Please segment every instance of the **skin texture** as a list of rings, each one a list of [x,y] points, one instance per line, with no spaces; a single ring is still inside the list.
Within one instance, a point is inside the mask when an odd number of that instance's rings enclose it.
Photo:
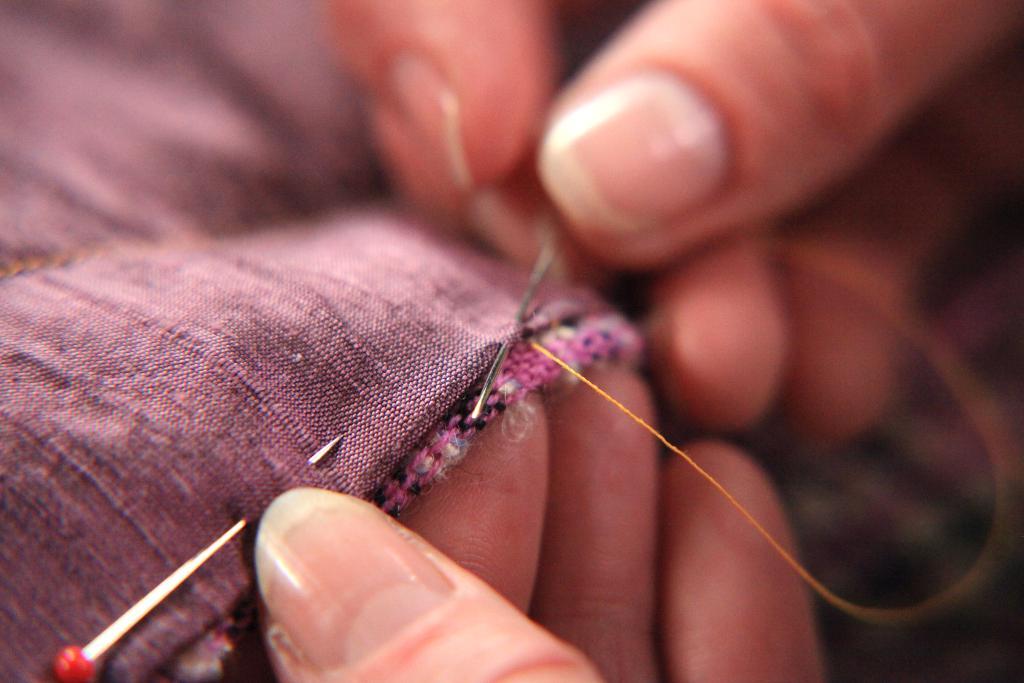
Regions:
[[[487,582],[522,611],[528,607],[533,592],[544,524],[544,510],[548,495],[550,437],[540,398],[534,396],[512,408],[512,418],[483,433],[465,462],[455,469],[424,498],[416,502],[401,521],[459,564]],[[513,420],[517,423],[515,429],[508,426]]]
[[[656,311],[649,319],[648,330],[654,341],[654,364],[667,370],[658,378],[661,390],[677,409],[690,419],[718,429],[738,428],[756,421],[773,403],[780,388],[788,341],[782,284],[758,244],[748,240],[738,240],[732,243],[714,247],[692,265],[666,277],[655,294]],[[750,334],[757,334],[757,343],[751,343]]]
[[[265,600],[269,653],[282,681],[507,680],[536,681],[559,680],[736,680],[754,672],[776,672],[779,680],[820,681],[821,663],[807,596],[801,584],[704,482],[675,462],[659,463],[651,440],[585,387],[570,386],[555,390],[544,404],[534,399],[522,415],[507,414],[473,446],[466,462],[414,506],[403,520],[417,534],[414,538],[368,505],[348,499],[339,510],[279,533],[298,495],[322,502],[345,497],[311,490],[288,493],[265,514],[257,543],[257,566]],[[692,452],[784,539],[789,539],[785,519],[766,479],[748,457],[723,443],[696,444]],[[394,570],[378,551],[392,543],[400,548],[392,556],[418,555],[403,572],[443,575],[447,591],[418,616],[419,599],[404,598],[397,608],[381,601],[369,588],[348,596],[344,587],[390,575]],[[391,624],[369,652],[338,666],[318,668],[325,656],[303,657],[307,637],[350,652],[352,624],[364,619],[368,602],[375,621]],[[649,419],[653,409],[647,389],[636,376],[619,369],[595,369],[590,376]],[[277,589],[266,549],[293,543],[302,559],[299,584],[313,586],[311,594]],[[327,634],[304,635],[307,624],[326,619]],[[328,617],[339,604],[357,616]],[[722,632],[744,633],[722,646]],[[316,586],[330,586],[326,598],[316,593]],[[502,428],[505,421],[516,421],[514,430]]]
[[[779,405],[799,429],[819,439],[844,439],[864,428],[885,404],[895,351],[873,317],[838,310],[851,307],[850,298],[779,259],[773,245],[788,239],[813,239],[837,256],[854,258],[889,281],[893,298],[910,303],[930,259],[962,235],[972,208],[1023,180],[1024,71],[1019,54],[1009,51],[1024,24],[1024,12],[1016,0],[893,2],[881,0],[705,0],[528,2],[496,5],[483,0],[402,2],[403,11],[375,0],[348,0],[334,4],[343,62],[366,86],[382,153],[399,187],[416,203],[526,266],[535,255],[537,220],[559,214],[568,274],[595,284],[615,284],[608,271],[640,270],[651,285],[643,294],[659,365],[658,386],[683,416],[707,428],[742,430]],[[649,174],[634,154],[665,141],[639,126],[625,126],[607,150],[596,154],[623,172],[604,185],[614,199],[644,194],[645,187],[681,178],[675,192],[693,201],[647,220],[571,206],[569,165],[545,174],[559,123],[610,88],[653,73],[676,83],[707,106],[721,136],[724,170],[693,158],[688,166],[661,165]],[[412,51],[430,61],[459,105],[416,118],[416,125],[387,114],[390,91],[384,84],[397,56]],[[451,155],[423,152],[444,146],[454,140],[472,182],[457,183]],[[555,88],[564,67],[557,55],[580,61],[571,80]],[[644,210],[672,196],[659,190]],[[826,370],[838,362],[847,366],[840,374]]]
[[[962,233],[975,206],[1024,182],[1024,72],[1019,57],[1002,49],[1019,35],[1024,16],[1017,1],[891,3],[884,0],[665,0],[647,3],[530,0],[520,3],[348,0],[334,4],[342,60],[364,84],[381,154],[399,188],[417,205],[526,265],[537,250],[537,222],[558,215],[566,258],[561,273],[598,284],[614,283],[616,272],[639,271],[658,388],[677,413],[704,429],[743,430],[777,408],[815,439],[840,440],[858,434],[883,411],[893,391],[899,349],[875,309],[907,310],[930,261]],[[269,637],[276,670],[285,681],[382,680],[595,680],[702,680],[814,681],[824,676],[808,601],[802,586],[720,499],[675,459],[659,466],[649,443],[593,398],[566,389],[535,409],[513,434],[489,431],[471,460],[407,515],[406,523],[438,549],[409,540],[454,586],[441,605],[390,635],[386,645],[345,668],[320,672]],[[793,543],[771,486],[747,455],[720,441],[693,443],[694,456],[788,544]],[[819,272],[836,260],[868,267],[879,281],[852,292]],[[645,414],[651,410],[636,378],[606,370],[593,378]],[[558,89],[561,56],[583,43],[595,46],[571,80]],[[352,512],[333,533],[383,529],[372,511]],[[486,668],[494,639],[510,645],[500,671]],[[350,554],[331,558],[320,571],[349,571]],[[625,92],[643,116],[605,125],[626,110]],[[268,602],[269,625],[297,606]],[[792,258],[794,247],[813,248],[813,263]],[[457,566],[485,578],[486,588]]]
[[[531,613],[537,621],[557,635],[581,648],[610,680],[656,680],[657,655],[653,642],[658,502],[657,491],[658,466],[654,444],[636,425],[623,419],[616,409],[588,390],[578,387],[551,400],[548,414],[551,427],[551,489],[546,512],[544,545]],[[649,394],[639,379],[621,371],[598,369],[591,373],[593,380],[607,385],[617,396],[649,418],[654,414]],[[587,420],[582,425],[577,422],[581,414]]]
[[[672,681],[814,681],[823,679],[810,606],[804,587],[725,500],[695,476],[685,464],[675,459],[667,464],[662,481],[662,548],[660,586],[663,598],[661,625],[664,640],[672,645],[666,650],[666,668]],[[792,542],[781,506],[766,477],[739,449],[721,442],[707,441],[691,444],[689,453],[738,497],[769,530],[791,548]]]

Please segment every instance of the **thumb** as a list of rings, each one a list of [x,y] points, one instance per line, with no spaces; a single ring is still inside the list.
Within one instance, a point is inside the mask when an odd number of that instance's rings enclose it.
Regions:
[[[582,655],[537,626],[482,582],[367,503],[351,497],[315,489],[295,489],[275,499],[262,518],[256,545],[256,562],[260,591],[266,607],[266,641],[279,678],[289,683],[323,683],[339,681],[513,681],[528,683],[554,681],[595,681],[599,679]]]
[[[547,192],[571,222],[576,235],[590,250],[617,265],[649,265],[674,259],[682,250],[726,228],[758,224],[795,207],[850,168],[904,116],[948,78],[1012,35],[1024,19],[1019,0],[889,2],[885,0],[666,0],[650,3],[597,57],[560,98],[539,152],[539,169]]]

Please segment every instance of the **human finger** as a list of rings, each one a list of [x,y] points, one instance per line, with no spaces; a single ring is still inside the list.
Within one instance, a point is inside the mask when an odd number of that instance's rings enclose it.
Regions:
[[[551,438],[551,485],[539,574],[531,614],[541,625],[583,650],[608,681],[657,680],[654,646],[654,571],[656,564],[657,455],[652,438],[605,401],[581,385],[553,400],[549,405]],[[649,420],[654,414],[649,393],[637,375],[620,369],[602,368],[588,373],[589,378]]]
[[[511,262],[528,269],[536,262],[543,244],[555,236],[556,255],[548,274],[551,279],[578,282],[599,289],[609,284],[613,275],[611,271],[597,263],[579,248],[578,244],[564,236],[556,221],[556,217],[533,172],[517,173],[505,180],[501,187],[490,188],[477,192],[470,204],[467,214],[467,227],[487,245]]]
[[[941,95],[940,104],[922,115],[915,126],[890,144],[887,153],[855,175],[828,204],[804,216],[758,245],[761,257],[772,264],[746,270],[761,277],[745,277],[733,271],[728,260],[712,260],[724,247],[699,250],[656,287],[652,303],[652,346],[663,389],[687,415],[706,425],[725,429],[742,424],[715,419],[715,413],[734,414],[747,405],[751,415],[776,393],[779,375],[762,372],[786,360],[782,381],[787,411],[800,431],[818,439],[841,440],[865,429],[886,409],[891,394],[899,389],[900,361],[910,347],[881,312],[886,308],[909,316],[922,287],[935,288],[933,264],[971,224],[971,209],[1014,180],[1023,135],[1018,132],[1020,71],[1013,60],[962,78]],[[761,321],[781,313],[785,354],[771,353],[778,338]],[[872,276],[860,285],[843,281],[844,263]],[[812,248],[810,263],[787,258],[791,247]],[[722,361],[714,366],[693,350],[697,340],[706,340],[709,356]],[[723,320],[735,322],[736,335],[728,336]],[[700,293],[712,315],[702,317]],[[702,367],[719,368],[720,374],[700,373]],[[730,386],[743,392],[729,395]]]
[[[666,0],[650,4],[594,61],[560,99],[540,147],[539,169],[546,189],[572,223],[576,237],[614,264],[648,265],[669,261],[685,248],[727,228],[754,223],[798,204],[860,159],[908,111],[953,74],[1016,30],[1024,19],[1019,1],[1001,0],[973,3],[938,0],[914,3],[789,0]]]
[[[785,681],[791,683],[823,680],[818,642],[808,596],[798,578],[726,500],[679,459],[667,463],[662,478],[662,538],[660,589],[663,655],[670,681]],[[687,451],[743,503],[785,546],[793,546],[783,511],[766,477],[747,456],[728,444],[707,441],[692,445]]]
[[[696,254],[656,285],[651,304],[653,312],[649,324],[657,383],[679,411],[703,426],[718,429],[736,429],[748,426],[762,416],[775,399],[783,378],[789,332],[784,302],[774,269],[765,250],[753,241],[740,239]]]
[[[436,207],[449,208],[477,187],[491,184],[514,167],[536,135],[538,122],[552,88],[554,66],[550,10],[543,0],[496,4],[485,0],[457,0],[441,3],[425,0],[340,0],[332,3],[339,48],[344,60],[368,91],[379,144],[400,183],[419,200]]]
[[[936,164],[930,151],[934,144],[925,136],[895,146],[887,156],[864,170],[851,189],[823,210],[805,218],[777,243],[789,313],[791,351],[783,390],[785,409],[794,425],[805,435],[829,441],[840,441],[857,434],[875,422],[900,390],[901,366],[913,348],[904,330],[912,320],[921,286],[938,254],[967,226],[972,189],[949,169]]]
[[[861,296],[817,272],[798,267],[790,269],[785,278],[790,304],[791,355],[786,379],[785,404],[787,415],[800,432],[816,440],[841,441],[854,436],[873,424],[889,404],[896,384],[898,338]]]
[[[371,505],[352,497],[315,489],[296,489],[280,496],[264,513],[256,543],[256,563],[260,590],[265,606],[266,640],[277,675],[286,683],[330,683],[355,680],[399,682],[432,681],[515,681],[520,682],[597,681],[596,674],[580,653],[534,624],[489,587]]]
[[[524,612],[532,595],[540,550],[548,487],[548,439],[545,412],[538,397],[529,397],[512,406],[470,445],[464,460],[431,489],[430,494],[414,502],[402,519],[403,523],[461,566],[485,581]]]

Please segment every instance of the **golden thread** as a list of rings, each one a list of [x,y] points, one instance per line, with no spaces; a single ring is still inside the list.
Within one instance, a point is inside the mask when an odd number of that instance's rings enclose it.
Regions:
[[[954,584],[937,594],[918,603],[905,607],[877,607],[859,604],[841,597],[824,585],[771,534],[749,510],[723,485],[683,450],[673,444],[656,429],[623,404],[537,342],[532,342],[531,346],[614,406],[648,432],[673,453],[680,457],[738,511],[751,526],[810,588],[826,602],[846,614],[865,621],[877,623],[903,623],[919,619],[962,598],[982,580],[998,559],[1002,539],[1007,537],[1008,514],[1007,487],[1011,450],[1004,448],[1009,442],[996,415],[994,404],[983,400],[980,386],[958,362],[956,356],[931,336],[921,334],[917,326],[910,329],[905,319],[899,318],[897,328],[918,344],[970,417],[991,458],[996,476],[996,496],[993,522],[984,546],[970,569]]]
[[[135,253],[161,252],[177,248],[194,248],[215,244],[215,240],[203,237],[184,237],[154,242],[139,240],[124,241],[79,248],[44,256],[27,257],[0,264],[0,281],[36,271],[68,267],[90,259],[129,255]]]
[[[0,265],[0,279],[9,278],[21,274],[45,268],[56,267],[67,265],[85,256],[86,252],[71,252],[45,257],[40,256],[34,257],[28,257]]]
[[[531,346],[621,411],[684,461],[725,499],[772,548],[777,555],[824,601],[852,617],[875,623],[904,623],[923,618],[961,599],[979,585],[998,562],[1004,549],[1004,540],[1013,537],[1010,494],[1011,482],[1016,480],[1015,447],[1000,417],[997,403],[988,396],[980,382],[964,367],[955,353],[910,317],[893,306],[883,304],[883,296],[869,297],[866,293],[880,291],[878,278],[857,264],[824,249],[780,241],[770,245],[777,258],[789,264],[810,270],[871,302],[879,314],[923,353],[961,406],[984,444],[993,468],[995,487],[993,522],[983,547],[972,566],[955,583],[931,597],[907,607],[876,607],[858,604],[836,594],[823,584],[778,541],[739,500],[683,450],[673,444],[656,429],[623,404],[538,343],[532,341]],[[101,249],[82,249],[45,258],[31,257],[0,266],[0,280],[42,268],[66,266],[100,253]]]

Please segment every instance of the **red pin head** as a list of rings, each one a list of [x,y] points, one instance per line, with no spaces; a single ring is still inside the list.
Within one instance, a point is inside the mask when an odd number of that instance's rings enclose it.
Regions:
[[[90,683],[93,679],[97,662],[105,652],[201,566],[214,554],[246,526],[245,519],[238,521],[235,525],[211,544],[183,564],[125,612],[84,647],[71,646],[63,648],[54,660],[53,671],[58,683]]]
[[[95,668],[94,663],[86,657],[81,648],[76,646],[68,646],[61,650],[55,658],[53,666],[54,675],[59,683],[90,683],[93,679]]]

